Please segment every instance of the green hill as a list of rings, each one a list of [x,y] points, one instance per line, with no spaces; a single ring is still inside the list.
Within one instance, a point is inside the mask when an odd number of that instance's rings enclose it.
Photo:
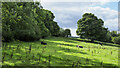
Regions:
[[[2,48],[2,53],[3,61],[2,59],[3,64],[1,65],[20,66],[35,66],[33,65],[42,66],[71,66],[75,67],[84,66],[106,66],[117,67],[118,65],[118,46],[120,45],[109,43],[104,43],[103,41],[103,46],[102,46],[97,43],[99,41],[95,41],[95,43],[91,43],[87,40],[76,38],[71,38],[53,37],[49,37],[45,39],[41,39],[40,41],[32,42],[22,42],[20,41],[8,43],[3,43]],[[47,45],[43,45],[42,46],[41,41],[43,41],[47,43]],[[80,48],[76,47],[76,45],[83,46],[83,48]],[[30,48],[31,45],[31,50]]]

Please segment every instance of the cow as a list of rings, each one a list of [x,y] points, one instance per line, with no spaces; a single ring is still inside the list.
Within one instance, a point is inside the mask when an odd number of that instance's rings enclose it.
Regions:
[[[102,43],[101,42],[97,43],[100,44],[102,47]]]
[[[83,46],[76,45],[78,46],[75,47],[83,48]]]
[[[42,43],[41,44],[46,45],[48,44],[44,42],[40,42]]]

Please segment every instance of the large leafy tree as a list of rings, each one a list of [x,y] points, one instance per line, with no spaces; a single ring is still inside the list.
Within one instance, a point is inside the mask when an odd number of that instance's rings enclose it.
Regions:
[[[64,33],[65,31],[65,35],[66,37],[71,36],[71,32],[70,29],[65,29]]]
[[[112,37],[110,31],[108,31],[106,37],[106,41],[108,42],[112,42]]]
[[[57,23],[57,22],[54,21],[55,16],[54,15],[51,11],[43,9],[42,10],[43,14],[40,15],[42,15],[44,19],[43,20],[45,25],[48,29],[49,30],[51,35],[54,36],[58,36],[60,29],[60,28]]]
[[[60,28],[59,35],[61,37],[65,37],[65,30],[62,28]]]
[[[60,27],[58,26],[57,22],[54,22],[53,20],[52,24],[53,28],[51,32],[51,35],[54,36],[59,36]]]
[[[32,41],[40,39],[41,35],[39,26],[36,24],[38,23],[35,18],[36,15],[35,14],[36,9],[35,11],[34,7],[34,3],[33,2],[27,3],[28,2],[25,2],[21,3],[17,3],[17,9],[19,9],[19,10],[15,12],[17,12],[19,16],[18,17],[19,21],[17,21],[17,26],[15,30],[14,28],[15,33],[14,37],[16,38],[14,39],[18,39],[22,41]]]
[[[66,37],[71,36],[71,32],[70,29],[65,29],[65,30],[62,28],[60,28],[59,35],[61,37]]]
[[[82,19],[78,20],[77,25],[78,23],[78,27],[76,32],[77,34],[78,35],[83,38],[91,39],[91,41],[97,40],[104,41],[106,40],[106,36],[108,31],[106,27],[105,29],[104,26],[103,28],[104,22],[102,19],[98,19],[94,14],[90,13],[85,13],[82,17]]]
[[[40,5],[39,2],[5,2],[3,3],[2,4],[2,29],[3,27],[2,32],[3,34],[2,35],[3,41],[22,40],[20,41],[31,41],[40,40],[38,39],[43,38],[51,35],[56,36],[59,34],[59,29],[60,29],[57,23],[58,22],[53,21],[55,17],[51,11],[47,10],[44,9],[39,6]]]
[[[39,27],[41,31],[40,30],[41,34],[41,37],[44,38],[50,35],[50,33],[49,29],[45,26],[44,19],[46,19],[44,16],[44,10],[39,8],[40,7],[36,7],[40,4],[38,2],[37,5],[34,6],[34,7],[36,11],[34,12],[35,14],[34,15],[36,16],[34,16],[36,20],[38,23],[37,24]]]

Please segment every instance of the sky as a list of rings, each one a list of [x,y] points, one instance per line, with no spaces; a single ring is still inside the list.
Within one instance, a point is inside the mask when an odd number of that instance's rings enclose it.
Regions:
[[[104,27],[109,28],[107,29],[111,31],[116,30],[117,32],[118,28],[118,2],[71,2],[67,1],[69,2],[41,2],[41,4],[45,10],[46,9],[52,11],[54,13],[55,17],[54,21],[56,21],[60,27],[65,29],[68,28],[72,31],[71,32],[72,36],[77,36],[76,33],[77,25],[77,21],[83,17],[81,16],[85,13],[92,13],[99,18],[101,18],[104,22]]]

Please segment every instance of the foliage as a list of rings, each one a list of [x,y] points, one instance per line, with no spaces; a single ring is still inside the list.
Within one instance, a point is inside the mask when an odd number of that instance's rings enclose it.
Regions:
[[[77,34],[78,35],[83,38],[91,39],[91,41],[95,40],[106,41],[106,38],[105,38],[107,34],[108,30],[108,29],[103,27],[104,21],[102,19],[98,19],[94,14],[90,13],[85,13],[82,18],[83,19],[78,20],[77,25],[78,23],[78,27],[76,32]]]
[[[44,20],[43,20],[46,27],[50,32],[51,35],[54,36],[58,36],[60,29],[60,28],[57,23],[58,22],[53,21],[55,17],[53,13],[52,12],[48,10],[42,9],[43,11],[43,16]],[[42,14],[41,13],[41,15],[42,15]]]
[[[33,3],[35,2],[5,2],[3,3],[2,4],[2,24],[3,30],[2,28],[3,37],[3,41],[9,42],[10,41],[15,40],[28,41],[32,41],[39,40],[41,38],[47,37],[51,35],[55,36],[58,35],[59,31],[59,27],[57,23],[58,22],[53,21],[55,17],[51,11],[43,9],[39,7],[39,3],[37,2]]]
[[[112,38],[113,37],[117,37],[118,36],[117,31],[111,31]]]
[[[2,40],[2,23],[0,21],[0,40]]]
[[[65,33],[63,28],[60,28],[59,35],[61,37],[65,37]]]
[[[108,31],[106,37],[105,37],[107,42],[112,42],[112,37],[110,31]]]
[[[4,24],[2,24],[2,37],[3,35],[2,40],[8,42],[13,40],[13,36],[12,31],[11,31],[9,26],[7,26]]]
[[[118,36],[120,36],[120,33],[118,33]]]
[[[71,36],[71,32],[70,29],[65,29],[65,30],[62,28],[60,28],[59,36],[62,37],[66,37]]]
[[[118,37],[112,37],[112,42],[115,43],[120,44],[120,36]]]
[[[64,33],[65,31],[65,35],[66,37],[71,36],[71,32],[70,29],[65,29]]]

